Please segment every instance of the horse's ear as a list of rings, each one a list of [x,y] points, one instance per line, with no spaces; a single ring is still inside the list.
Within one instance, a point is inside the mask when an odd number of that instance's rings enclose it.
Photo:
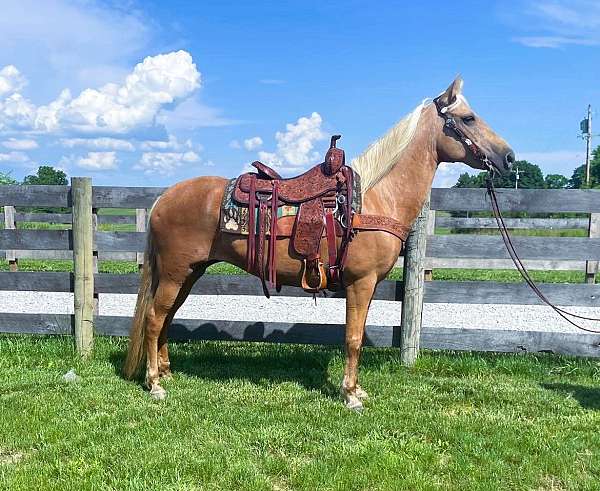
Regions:
[[[448,106],[454,103],[459,95],[462,94],[463,80],[460,74],[450,85],[443,94],[440,95],[438,99],[443,107]]]

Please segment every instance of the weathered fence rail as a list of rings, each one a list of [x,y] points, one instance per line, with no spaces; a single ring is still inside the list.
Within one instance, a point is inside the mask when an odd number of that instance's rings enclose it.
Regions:
[[[409,350],[405,362],[409,364],[420,347],[432,348],[505,351],[548,351],[578,355],[600,356],[600,335],[490,330],[421,327],[421,303],[502,304],[539,305],[539,300],[521,283],[423,281],[424,271],[448,261],[456,268],[477,260],[486,268],[511,266],[500,237],[485,235],[434,235],[434,227],[471,228],[490,228],[492,224],[488,218],[458,218],[435,215],[435,210],[456,211],[486,211],[490,208],[483,190],[433,189],[429,221],[426,214],[415,232],[419,237],[407,250],[404,281],[385,281],[378,287],[375,300],[403,301],[405,311],[402,316],[404,327],[368,326],[365,343],[374,346],[403,346]],[[75,273],[18,271],[0,272],[0,291],[75,292],[88,300],[104,293],[137,293],[138,274],[117,275],[97,273],[97,260],[105,257],[140,261],[145,242],[145,212],[162,192],[162,188],[93,187],[90,200],[85,206],[91,216],[84,219],[85,224],[92,227],[85,255],[90,261],[80,261]],[[519,219],[509,219],[509,226],[516,228],[590,229],[590,237],[515,237],[515,246],[528,264],[540,264],[550,269],[561,269],[566,265],[575,265],[593,275],[600,255],[600,239],[594,229],[600,208],[600,193],[594,191],[500,190],[500,207],[506,211],[525,211],[533,213],[574,212],[591,214],[588,219]],[[343,326],[302,323],[281,323],[176,319],[170,333],[174,338],[219,339],[336,344],[343,342]],[[82,212],[75,208],[71,186],[1,186],[0,191],[0,206],[4,206],[4,224],[22,221],[73,223]],[[27,230],[12,226],[0,231],[0,247],[9,261],[16,250],[23,257],[45,258],[50,250],[65,258],[71,258],[81,231],[76,226],[71,230]],[[0,313],[0,332],[60,334],[80,333],[84,322],[91,326],[88,310],[76,318],[70,315]],[[225,276],[205,275],[194,287],[192,294],[217,295],[263,295],[259,282],[251,276]],[[600,307],[600,285],[582,284],[542,284],[541,289],[559,305]],[[93,329],[96,334],[126,335],[131,318],[93,315]],[[20,212],[13,207],[35,207],[72,208],[72,214]],[[118,208],[137,209],[136,216],[95,215],[98,208]],[[102,223],[136,225],[136,232],[100,231],[95,226]],[[295,297],[306,295],[299,288],[283,287],[279,295]],[[83,269],[83,277],[91,278],[86,289],[76,288]],[[83,340],[80,347],[83,353],[92,344]],[[75,298],[76,313],[79,303],[82,298]]]

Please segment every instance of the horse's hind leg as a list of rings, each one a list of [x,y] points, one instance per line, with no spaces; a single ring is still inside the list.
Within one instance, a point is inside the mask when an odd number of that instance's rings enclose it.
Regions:
[[[204,273],[209,265],[209,262],[196,267],[191,275],[189,275],[181,287],[173,305],[164,323],[158,339],[158,361],[159,377],[163,379],[171,379],[171,374],[170,363],[167,340],[168,332],[168,328],[177,312],[187,298],[194,284]]]
[[[163,329],[168,326],[169,316],[171,311],[175,305],[179,294],[181,290],[181,285],[175,282],[164,279],[161,279],[155,293],[153,301],[147,313],[146,334],[147,366],[145,382],[153,398],[158,399],[163,399],[166,395],[166,391],[160,386],[159,379],[159,367],[158,362],[159,338]]]

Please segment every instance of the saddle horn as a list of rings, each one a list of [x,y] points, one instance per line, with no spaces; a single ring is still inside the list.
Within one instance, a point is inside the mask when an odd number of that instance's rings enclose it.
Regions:
[[[330,176],[336,174],[345,163],[345,154],[343,150],[336,148],[336,143],[341,137],[341,135],[333,135],[331,138],[330,147],[326,154],[324,165],[324,174]]]

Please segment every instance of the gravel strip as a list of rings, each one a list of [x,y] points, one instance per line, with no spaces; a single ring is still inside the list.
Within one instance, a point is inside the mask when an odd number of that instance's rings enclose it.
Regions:
[[[272,322],[310,322],[328,324],[345,323],[344,299],[317,299],[317,304],[310,298],[274,297],[270,300],[263,297],[239,296],[203,296],[191,295],[178,313],[177,318],[217,320],[242,320]],[[425,304],[423,316],[424,325],[430,327],[467,328],[567,332],[580,332],[558,316],[550,308],[543,306],[479,304],[442,304]],[[58,293],[9,291],[0,293],[0,312],[73,314],[73,295],[69,293]],[[116,294],[101,294],[99,299],[100,315],[131,316],[134,310],[136,295]],[[373,301],[368,318],[368,325],[398,325],[400,321],[401,303],[390,301]],[[572,312],[593,317],[600,317],[600,308],[566,307]],[[580,321],[591,329],[600,329],[598,323]]]

